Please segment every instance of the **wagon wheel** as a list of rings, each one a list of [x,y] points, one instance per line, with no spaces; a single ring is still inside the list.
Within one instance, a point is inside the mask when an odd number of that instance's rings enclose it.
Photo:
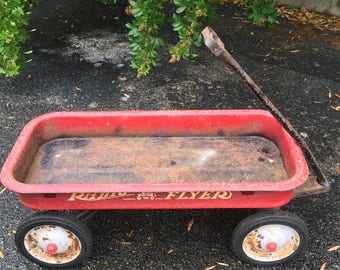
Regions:
[[[275,211],[273,212],[263,212],[252,215],[243,220],[237,225],[232,234],[231,248],[236,257],[245,262],[258,265],[267,265],[286,262],[304,253],[307,247],[308,241],[308,231],[306,226],[302,219],[295,215],[287,212],[279,211]]]
[[[89,255],[92,245],[92,236],[87,226],[75,218],[51,214],[43,214],[41,215],[34,215],[22,221],[19,225],[15,236],[15,240],[18,250],[26,257],[32,261],[43,266],[58,268],[71,267],[81,263]]]

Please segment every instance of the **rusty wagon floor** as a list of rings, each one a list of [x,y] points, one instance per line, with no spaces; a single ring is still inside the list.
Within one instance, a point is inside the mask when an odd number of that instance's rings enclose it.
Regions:
[[[115,184],[138,183],[199,183],[208,182],[212,183],[225,182],[276,182],[288,178],[279,150],[274,143],[264,138],[256,136],[237,136],[233,137],[93,137],[61,138],[50,141],[40,147],[35,157],[25,180],[26,183],[88,184],[95,183]]]

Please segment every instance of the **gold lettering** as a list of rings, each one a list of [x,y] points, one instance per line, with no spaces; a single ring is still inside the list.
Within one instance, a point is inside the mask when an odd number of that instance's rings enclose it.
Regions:
[[[191,193],[191,197],[188,199],[195,199],[196,197],[200,192],[189,192]]]
[[[78,199],[82,199],[85,195],[87,193],[72,193],[68,200],[66,201],[76,201]]]
[[[84,196],[84,200],[90,200],[88,201],[96,200],[96,198],[98,194],[99,193],[87,193],[85,197]]]
[[[213,195],[212,199],[230,199],[232,197],[232,193],[229,191],[218,191]]]
[[[205,191],[207,192],[203,192],[202,195],[197,199],[211,199],[211,192]]]
[[[168,194],[164,199],[164,200],[168,200],[174,197],[179,193],[177,192],[168,192]]]
[[[112,194],[107,192],[103,192],[105,193],[100,193],[98,197],[97,196],[97,200],[104,200],[109,198]]]
[[[120,193],[116,193],[105,192],[101,193],[72,193],[70,197],[66,200],[69,201],[74,201],[79,200],[86,201],[90,201],[105,200],[118,198],[132,196],[135,194],[133,193],[129,194],[124,192]]]
[[[180,200],[184,200],[189,199],[189,197],[184,195],[186,195],[186,192],[181,192],[178,198],[176,199]]]
[[[176,199],[181,200],[192,200],[197,199],[201,200],[212,199],[216,200],[217,199],[221,199],[226,200],[232,198],[232,192],[228,191],[220,191],[212,192],[207,191],[203,192],[168,192],[164,200]],[[101,193],[72,193],[66,201],[74,201],[78,200],[87,201],[91,201],[104,200],[120,198],[135,196],[135,193],[131,193],[121,192],[118,193],[114,192],[103,192]]]

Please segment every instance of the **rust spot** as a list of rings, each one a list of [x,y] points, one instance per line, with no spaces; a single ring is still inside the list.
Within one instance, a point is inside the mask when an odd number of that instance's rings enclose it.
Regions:
[[[261,150],[262,153],[268,154],[269,152],[269,148],[267,147],[263,147]]]
[[[122,131],[122,127],[120,126],[116,126],[115,130],[114,128],[114,133],[116,134],[120,134]]]
[[[257,248],[261,250],[262,249],[261,240],[261,239],[265,238],[261,235],[257,235],[256,240],[257,238],[256,242],[257,244]]]
[[[36,247],[37,247],[37,243],[36,239],[33,238],[31,234],[28,235],[28,240],[29,248],[32,249]]]
[[[259,245],[260,241],[256,241],[255,238],[256,238],[256,234],[255,232],[250,234],[247,237],[247,243],[246,243],[250,250],[254,253],[258,253],[260,249],[261,251],[262,249],[260,243]]]
[[[259,234],[258,233],[257,238],[262,240],[263,239],[265,238],[263,235]]]
[[[220,136],[225,136],[225,134],[223,130],[221,128],[219,131],[218,129],[217,135]]]
[[[258,161],[262,162],[266,160],[264,158],[260,156],[259,158],[258,156]]]

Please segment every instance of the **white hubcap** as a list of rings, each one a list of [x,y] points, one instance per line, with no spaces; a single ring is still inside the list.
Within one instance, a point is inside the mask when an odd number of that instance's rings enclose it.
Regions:
[[[26,249],[30,254],[30,255],[43,262],[53,264],[61,264],[70,262],[77,258],[81,252],[81,244],[77,236],[70,231],[61,227],[52,225],[43,225],[34,228],[28,232],[25,236],[24,241],[24,245]]]
[[[278,261],[288,257],[293,254],[300,244],[300,238],[298,233],[292,228],[288,226],[276,224],[262,226],[250,232],[245,238],[242,245],[244,251],[246,255],[252,259],[263,262],[269,262]]]

